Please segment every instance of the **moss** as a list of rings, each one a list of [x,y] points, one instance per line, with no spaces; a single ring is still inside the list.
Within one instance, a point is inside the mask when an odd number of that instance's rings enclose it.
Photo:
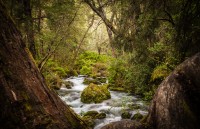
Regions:
[[[82,120],[86,122],[88,126],[93,128],[95,124],[94,120],[97,119],[102,119],[106,118],[106,114],[104,113],[99,113],[96,111],[89,111],[83,115]]]
[[[128,105],[129,108],[133,110],[138,109],[140,109],[140,105],[136,104],[132,104]]]
[[[83,116],[89,116],[94,118],[97,114],[100,114],[96,111],[90,111],[86,112]]]
[[[106,83],[107,79],[108,78],[102,77],[97,77],[96,80],[101,83]]]
[[[83,116],[84,119],[85,117],[88,118],[90,117],[92,119],[102,119],[106,118],[106,114],[104,113],[99,113],[96,111],[90,111],[86,112]]]
[[[183,102],[183,107],[185,115],[187,115],[184,117],[189,119],[187,120],[196,121],[197,119],[195,116],[195,115],[191,110],[188,104],[184,101]]]
[[[123,91],[121,92],[127,91],[122,87],[109,87],[109,90],[114,91]]]
[[[138,113],[134,114],[134,115],[131,119],[133,120],[137,120],[138,121],[142,119],[143,117],[143,115],[139,113]]]
[[[85,103],[90,103],[94,102],[95,103],[99,103],[103,101],[103,100],[107,100],[107,99],[111,98],[110,92],[108,91],[107,86],[108,85],[99,86],[92,83],[89,86],[84,89],[81,95],[81,101]]]
[[[80,70],[80,74],[85,75],[90,75],[92,72],[92,68],[87,66],[83,66]]]
[[[63,81],[62,83],[64,84],[66,88],[71,89],[73,85],[73,83],[69,81]]]
[[[130,119],[131,118],[131,114],[127,111],[125,111],[121,114],[121,118],[124,119]]]
[[[82,116],[82,120],[88,125],[86,126],[93,128],[95,125],[94,119],[92,117],[88,116],[84,116],[83,118]]]
[[[86,84],[87,85],[91,83],[96,84],[101,84],[97,79],[89,78],[85,78],[83,84]]]
[[[107,69],[107,65],[106,67],[105,63],[96,63],[93,65],[92,72],[92,76],[95,77],[106,77],[108,74]]]
[[[25,103],[24,106],[26,111],[31,111],[32,109],[31,105],[29,103]]]
[[[65,115],[67,119],[72,127],[72,129],[83,129],[87,128],[86,125],[86,121],[81,118],[80,119],[80,115],[79,117],[70,107],[69,110],[69,111],[65,113]]]
[[[159,65],[161,66],[157,66],[152,73],[151,78],[151,80],[152,82],[158,80],[162,80],[170,74],[171,70],[165,65]]]
[[[54,68],[52,68],[52,71],[62,78],[67,76],[67,70],[66,70],[63,68],[58,66]]]
[[[34,58],[33,58],[32,54],[28,48],[26,46],[25,50],[28,54],[32,62],[37,66],[37,63],[36,63]]]
[[[106,114],[104,113],[100,113],[96,115],[95,118],[98,119],[102,119],[106,118]]]

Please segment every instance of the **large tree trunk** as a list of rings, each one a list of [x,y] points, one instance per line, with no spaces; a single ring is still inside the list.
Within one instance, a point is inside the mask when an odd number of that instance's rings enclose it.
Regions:
[[[82,129],[87,128],[85,124],[81,121],[69,107],[63,103],[59,97],[47,87],[43,78],[39,72],[32,59],[25,45],[19,32],[16,28],[9,15],[5,12],[5,8],[0,0],[0,90],[0,128],[5,129],[62,129]]]

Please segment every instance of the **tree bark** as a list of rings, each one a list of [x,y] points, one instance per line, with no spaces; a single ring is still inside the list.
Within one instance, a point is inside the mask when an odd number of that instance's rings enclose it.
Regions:
[[[101,5],[98,5],[101,7],[98,8],[96,7],[93,0],[92,1],[88,0],[84,0],[84,2],[88,4],[93,11],[103,20],[105,24],[114,34],[118,35],[119,33],[115,27],[113,25],[107,18],[105,15],[104,11],[102,9]]]
[[[25,45],[25,44],[22,40],[22,36],[16,28],[13,22],[6,11],[1,0],[0,2],[0,90],[0,128],[5,129],[82,129],[87,128],[84,122],[82,122],[70,108],[52,91],[46,86],[45,81],[42,76],[39,72]]]
[[[34,36],[33,23],[32,12],[30,0],[23,0],[24,11],[25,19],[25,29],[27,38],[27,42],[28,46],[29,49],[32,54],[32,55],[34,58],[35,59],[37,54],[35,45]]]

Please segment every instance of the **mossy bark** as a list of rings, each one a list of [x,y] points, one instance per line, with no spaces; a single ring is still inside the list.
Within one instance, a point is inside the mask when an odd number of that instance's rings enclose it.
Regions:
[[[82,129],[87,128],[84,122],[80,120],[72,110],[66,105],[61,100],[57,95],[46,86],[45,81],[35,65],[29,54],[27,53],[25,44],[22,40],[22,36],[16,28],[13,22],[10,17],[6,12],[4,6],[0,0],[0,90],[0,128],[7,129]]]

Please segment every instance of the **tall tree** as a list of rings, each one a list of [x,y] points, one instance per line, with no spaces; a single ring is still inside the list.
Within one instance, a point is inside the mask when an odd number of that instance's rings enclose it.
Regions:
[[[1,106],[0,111],[0,128],[14,129],[12,128],[21,129],[25,128],[32,129],[46,128],[51,129],[82,129],[87,128],[84,123],[80,120],[70,108],[61,101],[59,97],[47,87],[43,78],[39,72],[32,59],[26,47],[24,42],[22,41],[22,37],[20,33],[16,28],[8,13],[5,11],[5,7],[0,0],[0,61],[0,101]]]
[[[29,0],[22,0],[23,4],[25,19],[25,29],[27,38],[27,42],[28,46],[29,49],[32,54],[32,55],[35,59],[37,54],[36,52],[36,48],[34,38],[33,22],[32,14],[31,1]]]

